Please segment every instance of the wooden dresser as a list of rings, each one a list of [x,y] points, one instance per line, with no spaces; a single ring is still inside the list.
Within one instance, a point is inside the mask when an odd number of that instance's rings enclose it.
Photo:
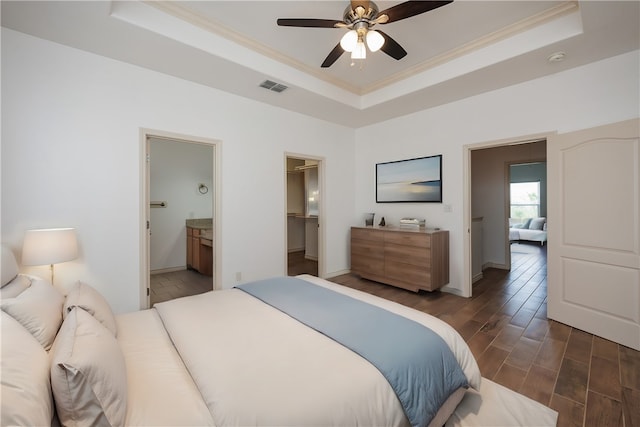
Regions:
[[[361,277],[414,291],[424,290],[433,291],[449,283],[449,232],[442,230],[418,229],[407,229],[388,227],[377,227],[351,227],[351,271]]]

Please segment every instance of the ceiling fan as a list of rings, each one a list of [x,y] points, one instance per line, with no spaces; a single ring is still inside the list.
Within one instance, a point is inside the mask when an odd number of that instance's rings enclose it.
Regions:
[[[320,67],[329,67],[346,51],[351,53],[351,59],[364,59],[366,55],[365,39],[369,50],[373,52],[380,50],[398,61],[408,54],[393,38],[381,31],[372,29],[375,25],[391,23],[427,12],[448,4],[454,0],[436,1],[407,1],[382,11],[381,12],[373,1],[361,0],[351,0],[344,13],[342,21],[337,20],[306,18],[279,18],[276,25],[294,27],[337,28],[348,28],[349,30],[329,54]]]

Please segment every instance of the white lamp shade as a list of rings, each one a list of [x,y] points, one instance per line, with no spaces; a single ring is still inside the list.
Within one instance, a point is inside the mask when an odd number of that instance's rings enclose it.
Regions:
[[[378,32],[374,30],[369,30],[366,35],[366,41],[370,51],[375,52],[379,50],[384,44],[385,40],[383,36]]]
[[[46,229],[28,230],[25,234],[22,252],[22,265],[36,265],[55,264],[72,260],[78,257],[78,251],[76,233],[75,229],[71,228],[58,228],[54,229]]]
[[[366,57],[366,48],[364,42],[358,42],[356,45],[355,49],[351,52],[351,58],[354,59],[365,59]]]
[[[356,47],[358,39],[358,35],[355,30],[351,30],[344,34],[344,35],[341,39],[340,44],[343,50],[348,52],[352,52]]]

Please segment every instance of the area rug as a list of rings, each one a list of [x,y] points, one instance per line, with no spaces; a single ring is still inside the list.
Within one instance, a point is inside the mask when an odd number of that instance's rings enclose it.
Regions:
[[[465,426],[474,427],[509,427],[522,426],[551,427],[557,424],[558,413],[550,408],[536,401],[483,377],[479,391],[469,390],[445,425],[445,427],[461,427]]]

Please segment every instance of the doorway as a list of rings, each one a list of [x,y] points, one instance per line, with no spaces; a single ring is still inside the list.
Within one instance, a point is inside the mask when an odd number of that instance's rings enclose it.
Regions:
[[[321,249],[322,235],[320,226],[322,217],[322,159],[293,155],[286,155],[285,164],[286,186],[285,190],[286,198],[286,275],[293,276],[300,274],[307,274],[319,276],[322,270]]]
[[[144,159],[145,240],[144,247],[143,300],[147,308],[158,302],[209,291],[219,287],[219,273],[218,262],[220,247],[218,212],[219,179],[217,175],[219,159],[216,155],[218,142],[156,131],[143,131]]]
[[[483,277],[482,271],[488,268],[511,270],[511,252],[509,232],[510,203],[509,199],[510,165],[520,163],[544,162],[546,158],[546,140],[544,136],[521,139],[520,140],[500,141],[466,147],[467,153],[465,160],[464,213],[467,232],[465,242],[465,284],[462,296],[471,297],[473,283]]]

